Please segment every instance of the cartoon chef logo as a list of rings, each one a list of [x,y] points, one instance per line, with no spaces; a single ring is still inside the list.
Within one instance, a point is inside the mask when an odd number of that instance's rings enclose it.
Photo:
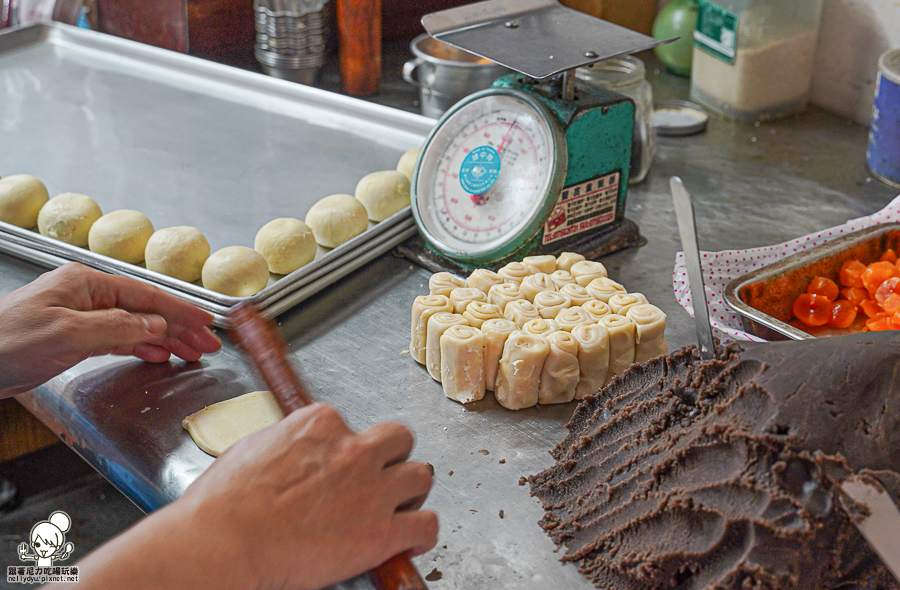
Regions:
[[[68,514],[62,511],[57,511],[52,513],[46,521],[40,521],[32,527],[30,534],[30,543],[33,554],[28,554],[28,547],[26,543],[21,543],[18,548],[19,557],[20,561],[36,561],[36,565],[40,567],[51,567],[54,561],[66,560],[71,554],[74,548],[73,542],[65,542],[65,533],[70,530],[71,520]]]

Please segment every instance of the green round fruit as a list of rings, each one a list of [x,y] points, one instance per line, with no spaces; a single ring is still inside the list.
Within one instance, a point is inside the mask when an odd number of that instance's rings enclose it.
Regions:
[[[698,9],[696,0],[674,0],[658,13],[653,25],[652,34],[656,39],[662,40],[679,37],[675,42],[657,46],[654,50],[657,56],[673,73],[683,76],[689,76],[691,67],[693,48],[693,35],[696,25]]]

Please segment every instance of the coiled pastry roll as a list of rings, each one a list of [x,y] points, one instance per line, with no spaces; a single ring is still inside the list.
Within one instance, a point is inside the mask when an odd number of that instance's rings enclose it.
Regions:
[[[494,272],[487,269],[475,269],[466,280],[466,286],[472,288],[478,289],[487,294],[492,286],[502,284],[505,280]]]
[[[519,284],[513,282],[509,282],[498,285],[495,285],[490,288],[488,295],[488,302],[498,306],[503,312],[508,302],[526,299],[521,292]]]
[[[520,289],[525,298],[530,301],[534,302],[535,297],[538,293],[546,291],[556,291],[557,287],[548,274],[544,273],[538,273],[527,277],[522,281]]]
[[[559,312],[571,305],[571,300],[563,294],[553,291],[545,291],[538,293],[535,297],[534,304],[541,317],[545,319],[555,319]]]
[[[453,307],[448,297],[441,295],[428,295],[415,298],[412,308],[411,321],[411,339],[409,348],[410,356],[417,362],[421,364],[425,363],[427,324],[428,319],[436,312],[452,312]]]
[[[640,293],[632,293],[620,294],[616,294],[611,296],[608,303],[613,313],[621,315],[626,315],[627,309],[635,305],[649,303],[646,297]]]
[[[559,287],[558,291],[564,295],[569,297],[573,306],[580,306],[594,299],[592,295],[588,292],[586,288],[578,285],[573,281],[571,284],[565,284]]]
[[[429,290],[431,295],[444,295],[449,297],[450,293],[453,289],[465,287],[467,282],[447,272],[439,272],[432,275],[429,279]]]
[[[504,407],[515,410],[535,406],[538,401],[541,371],[550,350],[549,342],[543,337],[521,331],[514,331],[507,339],[501,359],[495,389],[496,400]]]
[[[502,318],[502,313],[498,306],[482,301],[472,301],[467,306],[462,315],[468,321],[468,325],[480,329],[483,323],[489,319]]]
[[[446,312],[438,312],[431,315],[427,322],[426,347],[425,353],[426,357],[425,366],[430,376],[440,383],[441,375],[441,355],[440,338],[446,330],[455,325],[467,325],[467,320],[458,314]]]
[[[642,362],[668,353],[668,346],[665,338],[666,314],[652,304],[641,304],[630,307],[625,315],[634,322],[636,326],[635,362]]]
[[[473,288],[464,287],[455,289],[450,292],[449,298],[454,308],[454,313],[462,314],[465,310],[468,304],[473,301],[487,301],[487,296],[483,291]]]
[[[580,365],[577,357],[579,349],[578,343],[572,335],[566,332],[560,331],[549,334],[546,338],[550,346],[549,352],[541,372],[538,399],[539,404],[566,403],[573,400],[580,380]]]
[[[494,285],[488,293],[488,303],[492,303],[501,309],[499,311],[506,311],[506,304],[512,301],[518,301],[525,298],[517,283],[504,283],[499,285]]]
[[[498,275],[502,277],[506,281],[520,284],[524,278],[533,274],[540,272],[537,268],[526,265],[520,262],[511,262],[506,265],[497,271]]]
[[[485,391],[484,362],[484,337],[480,330],[471,326],[457,325],[446,329],[440,338],[441,360],[441,381],[445,395],[449,398],[464,404],[483,399]]]
[[[546,336],[560,329],[557,323],[552,320],[545,320],[540,318],[538,319],[533,319],[525,323],[521,330],[536,335]]]
[[[572,252],[562,252],[557,259],[557,269],[559,270],[570,271],[571,266],[576,263],[585,260],[584,256],[580,254]]]
[[[585,395],[596,393],[606,382],[609,371],[609,335],[607,329],[599,324],[578,325],[571,334],[579,346],[578,356],[580,372],[580,379],[576,388],[575,399],[583,399]]]
[[[635,347],[636,327],[633,321],[626,317],[615,314],[611,314],[601,318],[598,323],[606,328],[609,333],[609,373],[607,377],[607,383],[616,375],[620,375],[634,363],[635,357]]]
[[[577,283],[568,271],[558,270],[550,275],[552,280],[557,285],[557,290],[561,290],[565,285],[577,285]]]
[[[607,277],[608,273],[604,265],[598,262],[585,260],[574,263],[570,268],[569,272],[579,285],[586,286],[594,279]]]
[[[592,280],[586,287],[587,291],[592,295],[594,299],[607,303],[612,295],[617,294],[626,294],[626,289],[622,285],[611,279],[605,277]]]
[[[595,299],[581,305],[582,309],[584,310],[592,316],[595,322],[604,316],[612,313],[611,309],[608,304]]]
[[[497,374],[505,343],[509,335],[518,329],[515,323],[506,319],[492,319],[485,321],[481,328],[484,339],[484,364],[485,386],[487,390],[494,391]]]
[[[523,257],[522,263],[528,266],[533,266],[543,273],[550,274],[557,270],[557,260],[555,256],[551,255],[540,255],[536,256]]]
[[[575,327],[579,325],[596,323],[595,318],[580,306],[575,306],[561,310],[555,318],[557,323],[561,331],[571,332]]]
[[[534,304],[524,299],[510,302],[506,306],[504,310],[504,317],[512,321],[521,329],[527,321],[541,317]]]

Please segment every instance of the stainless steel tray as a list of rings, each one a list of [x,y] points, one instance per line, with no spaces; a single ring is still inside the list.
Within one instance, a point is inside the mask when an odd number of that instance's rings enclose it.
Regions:
[[[725,302],[740,315],[746,331],[770,340],[792,339],[797,340],[842,335],[860,330],[864,324],[860,320],[848,329],[826,328],[809,328],[802,330],[787,323],[792,319],[791,307],[797,296],[805,292],[810,281],[817,276],[824,276],[836,281],[842,264],[849,260],[857,259],[866,264],[876,261],[888,247],[900,252],[900,223],[889,223],[870,227],[845,235],[814,248],[791,255],[775,263],[732,280],[725,288]]]
[[[431,119],[106,35],[55,23],[31,25],[0,33],[0,86],[6,90],[0,109],[4,135],[0,147],[0,174],[29,173],[43,179],[52,195],[69,190],[91,195],[106,212],[126,207],[144,211],[157,228],[179,225],[194,225],[206,234],[213,250],[236,244],[251,246],[257,229],[274,217],[305,217],[306,211],[323,195],[353,192],[357,179],[372,171],[392,168],[404,150],[420,145],[435,122]],[[408,208],[334,250],[320,249],[314,262],[282,278],[274,277],[268,287],[252,297],[270,316],[282,312],[356,269],[416,232]],[[245,298],[228,297],[207,289],[45,238],[34,232],[0,223],[0,250],[52,268],[72,259],[112,273],[131,276],[157,285],[214,313],[222,326],[228,308]]]

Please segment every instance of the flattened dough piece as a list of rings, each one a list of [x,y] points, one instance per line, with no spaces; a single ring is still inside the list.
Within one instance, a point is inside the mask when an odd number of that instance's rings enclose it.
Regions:
[[[335,194],[323,198],[313,205],[307,213],[305,222],[312,229],[316,242],[324,247],[334,248],[363,233],[368,227],[368,217],[366,209],[360,201],[348,194]]]
[[[217,457],[242,438],[261,430],[281,420],[284,415],[273,395],[268,391],[255,391],[238,397],[211,405],[183,419],[182,425],[190,434],[195,443],[204,451]]]

